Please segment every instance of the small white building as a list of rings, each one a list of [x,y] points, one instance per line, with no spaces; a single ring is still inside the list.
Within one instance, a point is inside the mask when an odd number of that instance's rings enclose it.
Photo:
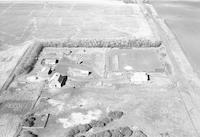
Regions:
[[[75,77],[84,77],[88,76],[93,72],[86,70],[75,68],[69,68],[68,71],[68,73]]]
[[[142,84],[150,80],[150,76],[145,72],[135,72],[131,77],[130,79],[132,83],[137,84]]]
[[[41,63],[42,64],[47,65],[51,65],[51,66],[56,64],[60,61],[58,59],[50,58],[45,58],[47,59],[43,59]]]
[[[54,73],[54,74],[49,80],[49,87],[52,88],[60,88],[65,85],[67,80],[67,76],[63,76],[59,73]]]

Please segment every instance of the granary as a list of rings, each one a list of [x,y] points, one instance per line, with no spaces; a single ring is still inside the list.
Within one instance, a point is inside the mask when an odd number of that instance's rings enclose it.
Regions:
[[[67,79],[67,76],[63,76],[59,73],[55,72],[57,73],[53,73],[55,74],[50,78],[49,83],[49,87],[52,88],[59,88],[63,87],[66,83]]]
[[[150,80],[150,76],[145,72],[135,72],[131,77],[130,79],[132,83],[137,84],[142,84]]]

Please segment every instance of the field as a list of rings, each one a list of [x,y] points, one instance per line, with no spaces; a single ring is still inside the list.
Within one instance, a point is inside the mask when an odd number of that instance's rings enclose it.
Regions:
[[[162,18],[164,18],[169,26],[176,35],[181,44],[181,46],[188,59],[193,67],[194,71],[198,73],[199,77],[200,75],[200,69],[199,56],[200,48],[199,49],[200,38],[199,40],[200,35],[199,31],[200,27],[199,23],[200,21],[200,8],[199,10],[200,2],[197,0],[188,0],[168,1],[163,1],[153,0],[152,3],[155,8],[159,13]]]
[[[0,80],[0,88],[1,90],[3,86],[6,81],[10,76],[13,70],[13,69],[17,64],[21,58],[23,54],[29,46],[28,42],[27,44],[21,45],[23,46],[15,47],[7,47],[4,49],[0,51],[1,57],[0,56],[0,61],[1,65],[0,70],[1,75]]]
[[[41,3],[37,2],[29,3],[22,3],[19,2],[15,3],[5,3],[1,4],[0,11],[2,11],[0,14],[0,39],[3,43],[12,44],[21,43],[32,38],[43,39],[100,39],[133,38],[142,38],[155,40],[147,22],[145,20],[143,15],[139,11],[139,7],[135,4],[129,5],[121,4],[121,2],[107,3],[101,3],[97,6],[97,4],[93,3],[87,3],[65,2],[64,4],[60,4],[55,2],[46,2]]]

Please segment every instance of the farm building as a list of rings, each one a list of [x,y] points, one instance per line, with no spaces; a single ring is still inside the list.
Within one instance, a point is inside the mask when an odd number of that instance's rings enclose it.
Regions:
[[[56,73],[50,78],[49,83],[49,87],[52,88],[59,88],[63,87],[66,83],[67,79],[67,76],[63,76],[59,73]]]

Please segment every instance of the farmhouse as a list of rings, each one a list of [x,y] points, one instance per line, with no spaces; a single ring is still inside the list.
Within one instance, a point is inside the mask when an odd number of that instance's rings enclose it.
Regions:
[[[59,73],[56,73],[50,78],[49,83],[49,87],[52,88],[59,88],[63,87],[66,83],[67,79],[67,76],[63,76]]]

